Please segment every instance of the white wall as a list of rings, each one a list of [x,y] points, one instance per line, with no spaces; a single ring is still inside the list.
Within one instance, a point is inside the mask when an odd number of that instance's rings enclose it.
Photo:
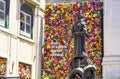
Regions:
[[[103,66],[103,78],[106,79],[116,79],[120,78],[120,0],[104,0],[104,51]]]
[[[40,66],[40,54],[38,53],[41,53],[39,46],[41,44],[39,43],[41,38],[40,35],[41,28],[44,27],[41,24],[41,16],[43,19],[44,14],[45,13],[41,12],[40,8],[44,9],[45,7],[45,1],[43,0],[41,0],[41,3],[37,2],[37,0],[25,0],[22,2],[27,2],[32,5],[33,5],[35,9],[34,11],[34,15],[33,32],[33,39],[28,38],[21,35],[20,34],[20,9],[21,3],[20,5],[20,0],[10,0],[10,5],[9,24],[9,28],[7,29],[3,27],[0,26],[0,57],[3,57],[7,59],[7,71],[6,75],[9,76],[19,76],[18,73],[18,68],[19,62],[24,62],[22,63],[30,64],[32,67],[32,79],[37,79],[41,78],[36,75],[40,74],[40,70],[37,69],[41,67],[37,67]]]

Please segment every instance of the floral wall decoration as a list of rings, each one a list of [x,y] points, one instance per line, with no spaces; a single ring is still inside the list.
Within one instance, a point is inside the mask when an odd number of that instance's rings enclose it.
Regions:
[[[0,75],[5,75],[6,73],[6,67],[7,59],[3,58],[0,57]]]
[[[86,53],[89,58],[90,62],[96,65],[97,69],[97,79],[101,79],[101,72],[102,52],[102,35],[101,37],[102,31],[101,29],[102,25],[101,6],[102,6],[100,2],[95,2],[91,1],[93,2],[78,2],[63,4],[48,4],[46,5],[45,16],[44,36],[44,43],[45,43],[43,47],[44,52],[43,53],[43,59],[42,66],[43,64],[42,73],[42,78],[45,79],[63,79],[67,77],[68,75],[70,63],[72,59],[74,56],[74,50],[73,39],[71,35],[71,30],[72,26],[75,22],[77,18],[76,14],[82,10],[82,14],[85,16],[85,20],[88,34],[86,38]]]
[[[32,66],[24,63],[19,63],[19,74],[20,78],[25,79],[31,79],[31,73],[32,71],[31,70]]]

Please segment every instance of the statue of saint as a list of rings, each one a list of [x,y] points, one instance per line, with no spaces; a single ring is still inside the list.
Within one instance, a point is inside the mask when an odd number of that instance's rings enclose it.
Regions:
[[[77,16],[78,17],[76,22],[73,24],[72,31],[72,35],[74,38],[74,45],[75,55],[76,57],[80,57],[83,56],[84,52],[85,54],[85,37],[87,33],[84,21],[83,15],[80,13],[78,13]]]
[[[86,26],[85,25],[83,15],[80,13],[78,13],[77,17],[78,15],[78,17],[77,21],[73,24],[72,31],[72,35],[74,38],[74,44],[75,56],[72,60],[70,66],[72,70],[69,75],[69,79],[84,79],[82,78],[87,79],[96,79],[96,67],[94,65],[90,65],[88,61],[87,60],[88,58],[85,54],[85,47],[86,49],[85,44],[85,38],[87,34]]]

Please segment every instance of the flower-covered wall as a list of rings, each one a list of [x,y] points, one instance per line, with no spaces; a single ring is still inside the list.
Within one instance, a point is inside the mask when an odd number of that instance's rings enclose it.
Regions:
[[[6,67],[7,59],[3,58],[0,57],[0,75],[5,75],[6,73]]]
[[[71,35],[71,30],[72,26],[75,22],[77,18],[76,14],[82,10],[82,14],[85,16],[85,20],[88,34],[86,38],[86,53],[92,63],[96,65],[97,69],[97,79],[101,79],[101,75],[102,73],[101,69],[102,55],[102,29],[101,31],[102,26],[102,22],[101,7],[102,6],[100,2],[83,2],[81,3],[77,2],[73,2],[75,3],[59,4],[47,4],[46,7],[45,14],[45,18],[44,37],[44,43],[45,43],[43,47],[44,52],[43,53],[43,59],[42,67],[43,65],[42,72],[42,78],[45,79],[63,79],[67,77],[68,75],[70,64],[71,61],[74,56],[74,50],[73,39]]]
[[[31,70],[32,66],[28,64],[23,63],[19,63],[19,74],[20,78],[25,79],[31,79],[31,73],[32,71]]]

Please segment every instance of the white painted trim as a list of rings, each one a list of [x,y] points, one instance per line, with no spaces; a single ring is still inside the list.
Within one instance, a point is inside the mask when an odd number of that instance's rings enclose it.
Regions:
[[[0,31],[2,31],[6,33],[10,34],[10,33],[9,29],[5,28],[6,27],[1,27],[1,24],[0,27]]]
[[[17,60],[16,58],[17,66],[18,69],[19,67],[19,62],[20,50],[19,45],[20,47],[20,39],[17,39],[17,52],[16,56]],[[17,70],[17,74],[19,77],[19,70]]]
[[[5,29],[5,20],[1,20],[0,18],[0,26],[4,27]]]
[[[20,34],[27,37],[31,39],[30,36],[30,34],[21,30],[20,29]]]
[[[40,2],[39,2],[36,0],[24,0],[36,6],[40,6]]]
[[[7,54],[2,53],[1,52],[0,57],[6,58],[6,59],[10,56]]]
[[[36,67],[37,71],[35,72],[36,74],[36,79],[42,79],[38,76],[42,76],[41,75],[42,68],[41,70],[42,66],[42,38],[43,40],[42,36],[43,37],[41,33],[43,33],[43,27],[42,23],[41,23],[43,18],[41,16],[37,16],[38,14],[39,14],[40,10],[39,12],[39,7],[38,10],[37,15],[36,15],[37,17],[37,26],[38,24],[37,29],[37,33],[38,31],[37,35],[38,39],[37,37],[37,49],[36,53],[37,51],[36,55],[36,59],[37,63],[36,61]]]
[[[33,62],[31,61],[25,60],[21,58],[18,58],[18,63],[21,63],[19,62],[23,63],[28,64],[32,66],[33,64]]]
[[[18,35],[16,36],[10,33],[10,30],[3,27],[0,27],[0,32],[3,32],[4,33],[12,36],[18,38],[25,40],[28,42],[33,43],[35,43],[34,40],[29,38],[22,35]]]
[[[31,39],[21,35],[19,35],[18,38],[19,38],[26,41],[31,43],[35,43],[34,40]]]

